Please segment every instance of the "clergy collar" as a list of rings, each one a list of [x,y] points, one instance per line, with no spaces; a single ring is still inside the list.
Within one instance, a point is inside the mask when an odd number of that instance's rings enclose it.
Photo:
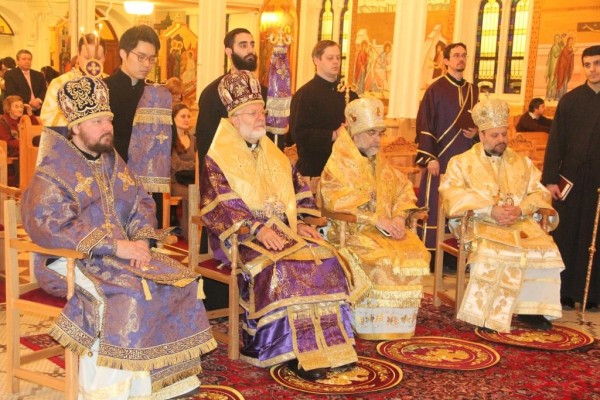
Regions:
[[[463,86],[465,83],[466,82],[464,78],[460,80],[455,79],[453,76],[448,73],[447,72],[446,76],[449,80],[459,86]]]
[[[333,82],[327,80],[323,78],[317,74],[315,74],[315,79],[319,84],[320,85],[325,87],[329,89],[337,91],[337,87],[339,83],[339,79]]]
[[[138,82],[134,85],[131,77],[125,73],[123,72],[121,68],[120,67],[114,75],[117,79],[121,83],[125,86],[129,86],[135,88],[141,87],[145,86],[145,80],[138,80]]]
[[[95,161],[99,159],[101,157],[102,153],[100,153],[96,156],[91,155],[91,154],[84,151],[78,147],[71,141],[71,142],[84,156],[87,160],[91,161]]]
[[[258,142],[256,143],[252,143],[245,141],[245,142],[247,146],[251,151],[256,149],[257,148],[259,143]]]

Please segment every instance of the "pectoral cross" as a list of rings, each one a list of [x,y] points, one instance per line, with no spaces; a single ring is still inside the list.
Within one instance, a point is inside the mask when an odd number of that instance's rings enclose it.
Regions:
[[[354,84],[348,84],[345,79],[346,78],[342,78],[339,83],[337,87],[337,91],[340,92],[345,92],[345,104],[347,105],[350,101],[350,91],[356,91],[358,87]]]

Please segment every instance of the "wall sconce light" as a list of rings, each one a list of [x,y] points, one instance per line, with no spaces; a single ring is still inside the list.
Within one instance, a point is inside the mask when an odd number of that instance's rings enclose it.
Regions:
[[[136,15],[151,15],[154,9],[154,5],[152,2],[144,1],[126,1],[123,3],[126,13]]]

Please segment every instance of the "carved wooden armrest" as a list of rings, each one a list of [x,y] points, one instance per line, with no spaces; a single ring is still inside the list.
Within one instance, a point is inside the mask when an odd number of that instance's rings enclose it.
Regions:
[[[416,230],[417,222],[426,220],[428,218],[428,214],[429,210],[428,207],[417,208],[408,210],[408,214],[406,220],[406,224],[405,224],[408,228],[412,230]]]
[[[314,226],[320,227],[328,225],[327,224],[327,219],[325,216],[319,217],[310,216],[306,216],[303,218],[303,222],[309,225]]]
[[[88,254],[73,250],[61,248],[56,249],[44,248],[34,243],[28,238],[18,238],[16,239],[10,239],[10,247],[18,251],[27,252],[33,252],[45,255],[61,258],[67,258],[67,272],[66,276],[67,286],[67,298],[69,299],[74,294],[75,284],[75,263],[70,260],[81,259],[88,259]]]
[[[204,226],[203,225],[201,217],[197,215],[195,215],[191,217],[191,222],[199,227],[197,228],[199,229]],[[247,234],[250,232],[250,228],[246,226],[242,226],[233,234],[242,235]]]
[[[324,209],[322,211],[323,218],[324,217],[345,222],[354,223],[358,222],[357,221],[357,216],[349,213],[336,212],[332,212]]]

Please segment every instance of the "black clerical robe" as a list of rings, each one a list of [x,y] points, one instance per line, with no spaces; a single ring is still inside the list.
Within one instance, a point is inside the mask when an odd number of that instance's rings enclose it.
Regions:
[[[600,93],[595,93],[586,83],[574,89],[563,96],[559,102],[550,134],[545,157],[543,176],[542,180],[544,184],[557,184],[560,173],[575,184],[564,201],[555,201],[553,205],[560,215],[561,225],[552,233],[559,248],[566,267],[562,274],[561,298],[582,301],[593,228],[598,196],[597,190],[600,186]],[[596,253],[594,259],[588,301],[596,304],[600,303],[600,255]],[[600,235],[595,242],[596,248],[600,247]]]

